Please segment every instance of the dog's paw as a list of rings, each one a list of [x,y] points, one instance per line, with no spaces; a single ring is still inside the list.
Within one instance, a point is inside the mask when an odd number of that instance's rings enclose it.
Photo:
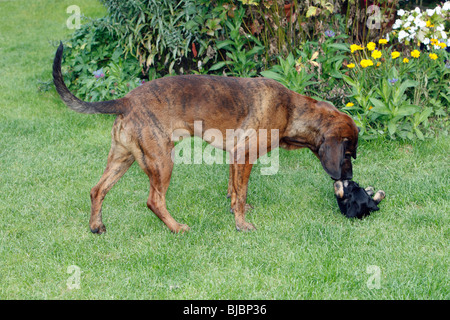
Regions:
[[[184,224],[182,224],[178,223],[178,227],[177,230],[174,231],[174,233],[182,233],[190,231],[190,227],[188,225]]]
[[[239,223],[241,224],[236,224],[236,227],[237,231],[242,231],[246,232],[256,230],[256,228],[253,224],[243,221],[245,222]]]
[[[101,234],[105,232],[106,232],[106,228],[103,223],[94,223],[90,225],[90,231],[95,234]]]

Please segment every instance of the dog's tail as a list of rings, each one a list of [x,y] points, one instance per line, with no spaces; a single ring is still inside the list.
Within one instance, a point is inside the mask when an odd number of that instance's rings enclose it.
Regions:
[[[56,52],[53,64],[53,79],[56,89],[64,103],[73,110],[77,112],[91,114],[99,113],[106,114],[121,114],[125,112],[126,104],[123,100],[126,98],[101,102],[86,102],[79,99],[70,92],[64,82],[61,70],[61,63],[63,51],[63,44],[61,42]]]

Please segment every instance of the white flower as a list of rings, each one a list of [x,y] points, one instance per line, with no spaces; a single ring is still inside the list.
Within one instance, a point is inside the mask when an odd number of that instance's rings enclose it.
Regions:
[[[441,31],[441,35],[443,39],[447,39],[447,35],[445,31]]]
[[[397,15],[399,16],[403,16],[405,13],[406,12],[402,9],[401,9],[397,11]]]
[[[436,27],[436,30],[439,31],[444,31],[444,26],[442,25],[440,25]]]
[[[414,20],[414,16],[410,15],[409,17],[408,15],[407,21],[411,21],[410,22]]]
[[[445,2],[442,8],[443,11],[450,11],[450,1],[446,1],[448,2]]]
[[[423,41],[424,44],[427,45],[430,43],[430,39],[429,38],[425,38]]]
[[[427,15],[431,17],[434,13],[436,11],[433,9],[427,9],[426,11]]]
[[[421,12],[419,7],[416,7],[414,11],[418,14],[422,13]]]
[[[402,24],[402,20],[398,19],[397,19],[394,24],[393,27],[393,29],[398,29],[401,25]]]
[[[439,15],[441,14],[441,8],[442,7],[438,6],[435,8],[435,12]]]
[[[406,32],[407,31],[402,30],[399,32],[398,39],[401,43],[402,41],[402,40],[408,36],[410,35]]]
[[[404,28],[408,28],[411,24],[410,20],[409,22],[408,20],[403,26]]]
[[[416,18],[415,23],[418,28],[422,28],[426,27],[426,22],[422,20],[417,20]]]

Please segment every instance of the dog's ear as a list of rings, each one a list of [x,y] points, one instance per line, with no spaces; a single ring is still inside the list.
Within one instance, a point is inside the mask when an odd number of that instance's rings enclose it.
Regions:
[[[331,177],[333,179],[338,181],[341,177],[342,165],[344,158],[344,147],[343,142],[338,141],[338,139],[334,137],[329,137],[324,140],[320,147],[318,151],[319,158],[324,169]]]

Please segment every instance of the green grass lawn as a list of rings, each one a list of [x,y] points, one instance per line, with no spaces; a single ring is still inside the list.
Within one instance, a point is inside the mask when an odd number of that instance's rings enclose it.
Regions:
[[[341,215],[333,194],[332,182],[310,150],[280,151],[280,169],[277,175],[261,176],[257,165],[251,177],[248,202],[256,208],[248,214],[248,220],[256,225],[259,230],[249,233],[236,232],[226,196],[228,173],[227,165],[176,165],[167,198],[169,211],[180,222],[186,223],[192,228],[188,234],[173,235],[146,206],[149,187],[148,178],[135,164],[106,197],[103,209],[103,219],[108,231],[100,236],[90,233],[88,225],[90,206],[89,190],[96,184],[104,169],[110,142],[110,129],[114,120],[112,116],[76,114],[63,105],[55,91],[38,92],[39,81],[50,79],[52,61],[57,42],[70,34],[65,22],[69,15],[65,9],[74,1],[0,1],[0,160],[0,299],[449,299],[449,214],[450,210],[449,137],[443,137],[423,142],[406,143],[382,140],[367,142],[361,141],[354,167],[354,179],[362,184],[385,190],[388,197],[380,204],[381,210],[362,220],[350,220]],[[104,8],[94,1],[77,0],[82,13],[92,18],[106,14]],[[80,289],[71,286],[74,275],[67,270],[72,265],[79,267]]]

